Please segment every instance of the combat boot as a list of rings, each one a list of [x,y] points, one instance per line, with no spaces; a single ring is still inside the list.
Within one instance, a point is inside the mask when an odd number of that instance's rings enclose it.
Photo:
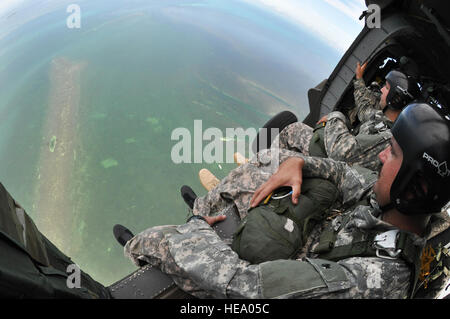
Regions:
[[[220,183],[220,180],[215,176],[207,169],[201,169],[199,172],[199,178],[201,183],[205,189],[209,191],[215,187]]]
[[[125,245],[130,239],[134,237],[134,234],[127,228],[122,225],[118,224],[116,224],[113,228],[113,232],[114,236],[116,239],[120,244],[120,245],[125,246]]]
[[[234,159],[235,163],[239,166],[243,164],[248,163],[249,160],[244,156],[238,152],[234,153]]]
[[[193,209],[194,203],[197,196],[193,190],[192,189],[192,188],[186,185],[183,185],[181,188],[180,193],[181,191],[181,195],[185,202],[189,207],[191,209]]]

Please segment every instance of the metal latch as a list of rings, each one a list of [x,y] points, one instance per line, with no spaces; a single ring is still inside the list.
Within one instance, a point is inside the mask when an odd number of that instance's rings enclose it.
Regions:
[[[392,259],[396,259],[402,250],[400,249],[396,249],[396,244],[399,233],[399,230],[390,230],[375,236],[373,244],[376,250],[376,256],[381,258]]]

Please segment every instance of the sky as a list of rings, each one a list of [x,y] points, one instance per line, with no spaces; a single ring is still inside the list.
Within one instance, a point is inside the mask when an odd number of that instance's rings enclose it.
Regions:
[[[308,30],[324,42],[341,53],[345,52],[362,29],[364,25],[364,20],[358,19],[362,12],[367,9],[364,0],[242,0],[246,2],[271,11],[281,16],[288,21]]]
[[[10,10],[11,10],[18,5],[24,1],[25,0],[1,0],[0,3],[0,16],[1,16],[5,13],[6,13]]]
[[[340,53],[344,53],[361,30],[364,22],[357,19],[366,8],[364,0],[240,0],[270,11],[295,24],[309,31]],[[0,17],[7,15],[18,6],[28,0],[0,0]],[[76,4],[76,0],[72,1]]]

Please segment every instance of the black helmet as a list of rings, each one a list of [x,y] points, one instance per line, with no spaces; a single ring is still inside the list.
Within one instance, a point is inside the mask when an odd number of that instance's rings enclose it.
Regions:
[[[401,167],[394,180],[390,190],[391,203],[400,212],[407,215],[427,214],[440,212],[443,206],[450,201],[450,114],[442,108],[425,103],[414,103],[407,106],[400,114],[391,130],[393,135],[403,152],[403,159]]]
[[[397,70],[393,70],[388,73],[385,78],[390,85],[390,89],[388,94],[386,98],[386,107],[388,107],[397,110],[402,110],[406,105],[414,100],[417,96],[420,91],[418,84],[413,78],[408,76],[402,72]]]

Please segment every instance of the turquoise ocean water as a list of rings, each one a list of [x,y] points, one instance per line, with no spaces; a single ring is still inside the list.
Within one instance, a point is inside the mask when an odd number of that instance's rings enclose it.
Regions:
[[[90,275],[104,284],[110,284],[135,270],[111,235],[113,224],[120,223],[137,232],[154,225],[183,223],[188,211],[178,191],[183,184],[188,184],[200,195],[206,194],[196,176],[201,168],[208,168],[221,179],[236,165],[223,163],[175,164],[170,157],[175,141],[170,140],[173,129],[184,127],[193,133],[194,119],[202,120],[203,128],[215,127],[225,132],[225,128],[244,127],[259,127],[273,115],[288,108],[302,120],[309,112],[306,96],[307,90],[328,76],[338,59],[338,54],[316,40],[312,35],[268,13],[237,1],[80,1],[82,24],[81,29],[68,29],[66,23],[68,2],[61,1],[9,33],[0,40],[0,180],[17,201],[22,205],[40,228],[49,230],[48,237],[57,243]],[[40,207],[52,210],[50,226]],[[53,123],[51,119],[62,119],[69,118],[67,125]]]

